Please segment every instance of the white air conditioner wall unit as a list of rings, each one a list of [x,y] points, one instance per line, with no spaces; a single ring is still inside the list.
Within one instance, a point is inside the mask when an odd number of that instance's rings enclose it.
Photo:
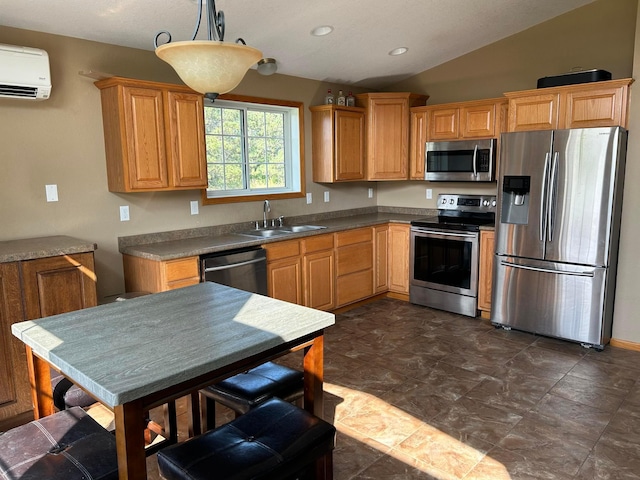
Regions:
[[[0,44],[0,97],[39,100],[49,99],[51,91],[51,84],[48,52],[35,48]]]

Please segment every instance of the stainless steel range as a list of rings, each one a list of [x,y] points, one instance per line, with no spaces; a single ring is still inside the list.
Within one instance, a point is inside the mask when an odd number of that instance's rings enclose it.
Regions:
[[[481,225],[495,225],[496,196],[441,194],[438,197],[438,215],[411,221],[410,267],[410,284],[409,297],[411,303],[422,305],[474,317],[477,315],[478,272],[479,258],[479,230]]]

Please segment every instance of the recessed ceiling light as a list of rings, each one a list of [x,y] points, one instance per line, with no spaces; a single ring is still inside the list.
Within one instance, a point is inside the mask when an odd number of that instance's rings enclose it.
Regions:
[[[333,31],[333,27],[329,25],[322,25],[324,26],[319,26],[315,28],[311,31],[311,34],[315,36],[324,36],[329,34]]]
[[[394,56],[396,56],[404,54],[408,51],[408,48],[404,47],[400,47],[394,49],[389,52],[389,55]]]

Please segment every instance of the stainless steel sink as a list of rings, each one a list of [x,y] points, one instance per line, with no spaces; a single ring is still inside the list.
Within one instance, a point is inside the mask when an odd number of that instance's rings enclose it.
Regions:
[[[311,225],[295,225],[293,226],[286,226],[280,227],[285,230],[289,230],[294,233],[310,231],[322,229],[327,228],[323,226]]]
[[[311,225],[293,225],[291,226],[285,226],[268,229],[259,229],[241,232],[239,232],[240,235],[267,238],[290,235],[296,233],[305,232],[327,228],[323,226]]]
[[[292,231],[286,230],[279,228],[272,229],[261,229],[242,232],[239,232],[240,235],[268,238],[276,236],[280,236],[292,234]]]

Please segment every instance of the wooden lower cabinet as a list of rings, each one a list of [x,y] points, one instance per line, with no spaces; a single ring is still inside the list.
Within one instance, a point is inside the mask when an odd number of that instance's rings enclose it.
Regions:
[[[388,291],[389,287],[389,257],[388,253],[389,241],[389,226],[386,225],[374,227],[374,234],[375,276],[374,293],[382,293]]]
[[[96,280],[93,252],[64,255],[24,261],[0,264],[0,430],[25,422],[32,418],[32,401],[27,369],[25,345],[11,334],[11,324],[19,322],[68,312],[97,305]]]
[[[493,263],[495,248],[495,232],[482,230],[480,234],[479,287],[478,292],[478,308],[484,318],[488,318],[490,315],[491,306],[492,284]]]
[[[340,307],[363,299],[372,296],[374,292],[373,228],[367,227],[336,233],[336,307]]]
[[[27,413],[31,410],[31,394],[27,366],[25,345],[11,334],[11,324],[25,320],[24,315],[20,281],[19,262],[0,264],[0,326],[1,330],[0,339],[0,423],[7,419]]]
[[[409,281],[410,225],[406,224],[398,224],[390,223],[389,228],[389,291],[392,292],[405,295],[409,295]]]
[[[125,282],[125,288],[127,292],[144,292],[155,293],[174,289],[196,284],[200,282],[199,267],[199,257],[195,256],[163,261],[153,260],[123,254],[123,263]]]
[[[313,308],[321,310],[332,310],[335,306],[335,275],[334,264],[335,260],[334,245],[334,234],[328,234],[311,237],[301,241],[303,253],[303,266],[302,283],[304,295],[304,305]]]
[[[302,265],[300,245],[300,240],[292,240],[268,244],[264,246],[267,253],[267,275],[268,293],[270,297],[296,304],[303,305],[302,276]]]

